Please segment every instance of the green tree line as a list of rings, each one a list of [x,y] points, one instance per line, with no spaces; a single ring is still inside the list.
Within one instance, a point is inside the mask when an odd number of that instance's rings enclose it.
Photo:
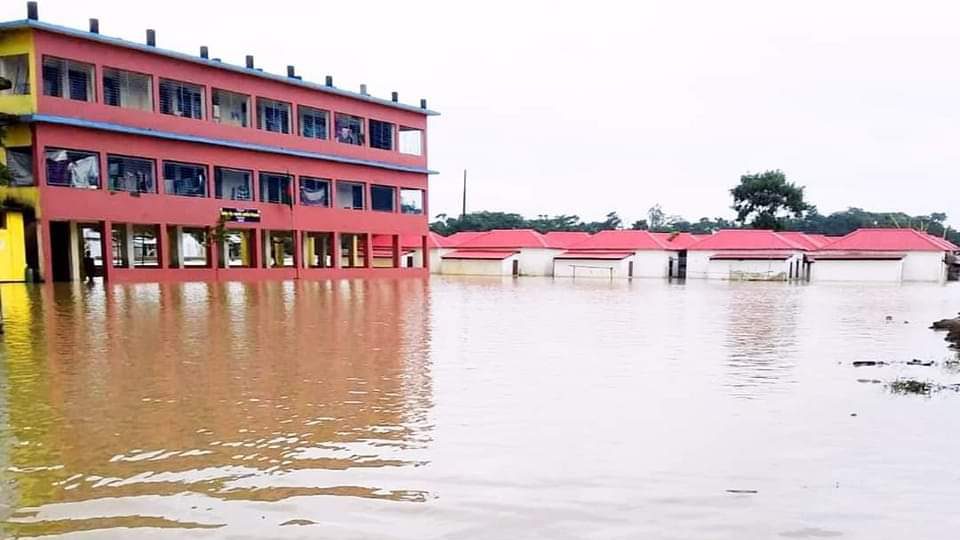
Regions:
[[[939,211],[924,215],[912,215],[902,212],[876,212],[853,207],[826,215],[820,214],[815,206],[804,200],[804,188],[788,181],[783,171],[773,170],[757,174],[741,175],[740,183],[730,190],[737,218],[731,220],[721,217],[702,217],[696,220],[688,220],[681,216],[668,214],[657,204],[647,210],[645,219],[636,220],[628,228],[661,232],[688,232],[704,234],[723,229],[747,227],[815,233],[837,236],[865,227],[897,228],[914,228],[941,237],[945,236],[955,244],[960,244],[960,232],[946,227],[947,215]],[[616,211],[609,212],[603,221],[586,222],[576,215],[538,216],[530,220],[519,214],[493,211],[479,211],[456,217],[440,214],[430,226],[433,231],[443,235],[449,235],[457,232],[528,228],[544,233],[552,231],[577,231],[594,232],[627,228]]]

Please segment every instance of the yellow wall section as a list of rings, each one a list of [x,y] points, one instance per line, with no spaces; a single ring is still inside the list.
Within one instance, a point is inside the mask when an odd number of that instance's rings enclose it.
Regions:
[[[6,211],[6,226],[0,229],[0,281],[23,281],[25,277],[25,269],[26,265],[23,217],[21,213],[14,211]]]
[[[25,207],[33,208],[36,216],[40,216],[38,189],[34,186],[13,187],[0,185],[0,204],[9,199]],[[15,147],[30,146],[32,142],[32,136],[29,124],[14,124],[5,127],[5,136],[2,142],[4,147]],[[0,163],[6,165],[6,153],[0,149]]]
[[[31,93],[27,95],[0,95],[0,113],[13,114],[34,114],[37,110],[37,92],[39,88],[36,65],[38,65],[34,46],[33,31],[28,29],[0,31],[0,56],[23,54],[28,54],[30,85]]]

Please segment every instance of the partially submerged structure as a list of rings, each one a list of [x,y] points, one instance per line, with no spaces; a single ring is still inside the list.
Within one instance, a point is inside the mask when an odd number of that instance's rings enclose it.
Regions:
[[[502,229],[486,232],[459,244],[454,248],[441,256],[441,273],[451,275],[482,275],[547,276],[553,275],[553,259],[564,250],[549,242],[545,236],[532,229]]]
[[[609,230],[598,232],[555,257],[553,267],[554,277],[582,277],[631,278],[635,277],[664,278],[670,274],[671,258],[680,251],[669,248],[670,241],[665,237],[661,238],[650,232],[641,230]]]
[[[811,249],[808,243],[790,239],[786,236],[770,230],[748,229],[727,229],[703,238],[687,248],[686,276],[690,278],[741,280],[785,281],[792,279],[802,279],[806,277],[806,270],[804,254]]]
[[[811,265],[810,280],[820,282],[837,281],[888,282],[945,282],[950,276],[950,267],[960,249],[948,241],[913,229],[859,229],[828,244],[819,250],[807,256]]]

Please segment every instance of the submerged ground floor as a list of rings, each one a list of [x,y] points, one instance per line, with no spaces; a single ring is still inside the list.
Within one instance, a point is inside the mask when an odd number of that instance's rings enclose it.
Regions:
[[[322,231],[291,229],[272,229],[253,224],[234,224],[212,227],[163,223],[140,223],[94,222],[43,220],[36,223],[33,237],[29,230],[24,237],[37,243],[36,266],[40,271],[37,276],[26,275],[25,280],[38,277],[45,281],[77,281],[98,278],[121,282],[238,280],[394,276],[417,276],[429,273],[429,259],[421,257],[424,245],[417,249],[401,246],[399,235],[357,231]]]

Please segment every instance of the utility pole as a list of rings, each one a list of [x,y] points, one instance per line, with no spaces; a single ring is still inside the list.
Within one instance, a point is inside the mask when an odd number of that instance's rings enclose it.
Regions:
[[[462,205],[462,209],[461,220],[465,217],[466,213],[467,187],[467,171],[468,170],[464,169],[463,174],[463,186]]]

